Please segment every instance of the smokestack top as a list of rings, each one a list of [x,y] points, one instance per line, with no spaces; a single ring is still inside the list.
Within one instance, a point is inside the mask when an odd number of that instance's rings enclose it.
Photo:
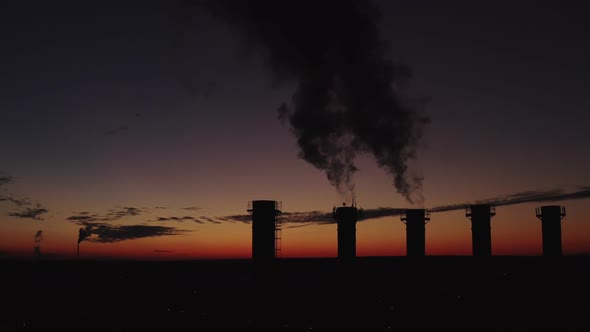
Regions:
[[[274,210],[277,215],[282,213],[281,212],[281,203],[274,200],[253,200],[248,203],[248,207],[247,211],[251,213],[255,210],[262,211],[272,211]]]
[[[558,205],[547,205],[545,206],[537,207],[536,210],[536,214],[537,218],[541,219],[544,217],[559,216],[560,219],[566,216],[566,212],[565,207]]]
[[[402,215],[401,214],[401,219],[402,221],[413,220],[418,220],[429,221],[430,219],[430,211],[429,211],[425,209],[405,209]]]
[[[344,206],[344,205],[340,207],[334,207],[333,210],[333,218],[337,220],[349,220],[356,221],[361,217],[362,213],[362,209],[359,210],[359,209],[354,206]]]
[[[495,216],[495,207],[489,204],[475,204],[467,207],[466,208],[466,217],[470,218],[474,217],[478,217],[487,216],[491,217]]]

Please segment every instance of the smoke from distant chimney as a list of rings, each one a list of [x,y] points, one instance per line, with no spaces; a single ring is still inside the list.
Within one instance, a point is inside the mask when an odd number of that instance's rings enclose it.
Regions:
[[[402,93],[403,86],[411,76],[408,68],[393,61],[387,44],[379,32],[379,10],[368,1],[360,0],[320,1],[300,0],[255,0],[247,1],[214,0],[200,2],[210,12],[240,30],[251,46],[260,47],[267,57],[269,67],[278,80],[295,83],[296,88],[290,100],[283,102],[278,109],[279,118],[287,123],[297,139],[300,157],[325,173],[330,183],[346,196],[347,200],[354,200],[354,185],[353,176],[357,169],[355,158],[362,153],[367,153],[375,157],[377,164],[392,176],[395,189],[411,202],[420,196],[422,178],[410,175],[408,164],[410,159],[416,158],[416,148],[428,118],[420,113]]]

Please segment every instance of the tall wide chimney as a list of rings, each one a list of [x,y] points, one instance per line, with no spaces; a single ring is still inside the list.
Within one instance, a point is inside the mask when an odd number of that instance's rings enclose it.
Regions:
[[[495,214],[495,208],[488,204],[478,204],[467,207],[465,216],[471,219],[472,229],[472,255],[481,260],[492,256],[491,234],[491,219]]]
[[[354,206],[347,207],[347,205],[333,209],[333,217],[337,222],[338,257],[341,260],[347,261],[356,258],[356,223],[360,215],[360,211]]]
[[[566,215],[565,207],[555,205],[553,206],[543,206],[536,208],[536,217],[540,219],[542,223],[542,236],[543,256],[546,258],[557,258],[562,256],[561,222],[561,221]]]
[[[406,224],[406,237],[407,257],[425,257],[425,226],[430,219],[430,212],[424,209],[406,209],[400,219]]]
[[[277,201],[271,200],[256,200],[249,203],[249,207],[247,211],[252,215],[252,257],[254,261],[263,263],[268,262],[272,262],[276,257],[276,253],[278,249],[277,242],[279,239],[278,233],[280,229],[278,225],[276,217],[281,214],[280,205]]]

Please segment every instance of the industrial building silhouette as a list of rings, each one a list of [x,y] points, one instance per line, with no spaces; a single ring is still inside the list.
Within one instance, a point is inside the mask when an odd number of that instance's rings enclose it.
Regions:
[[[273,200],[255,200],[248,203],[248,211],[252,216],[252,260],[263,264],[272,263],[276,258],[279,251],[281,224],[277,217],[281,214],[281,203]],[[491,220],[496,213],[495,207],[489,204],[476,204],[465,207],[465,216],[471,220],[472,242],[472,254],[474,264],[484,269],[492,255]],[[543,255],[546,259],[556,265],[562,255],[561,226],[561,220],[566,216],[565,207],[556,205],[548,205],[535,208],[536,217],[542,221],[542,235]],[[353,260],[356,256],[356,223],[362,216],[363,210],[358,208],[354,205],[350,206],[333,207],[332,216],[337,222],[337,249],[339,261],[348,262]],[[426,225],[430,220],[430,212],[426,209],[405,209],[400,218],[406,225],[406,256],[415,263],[425,256],[426,232]]]

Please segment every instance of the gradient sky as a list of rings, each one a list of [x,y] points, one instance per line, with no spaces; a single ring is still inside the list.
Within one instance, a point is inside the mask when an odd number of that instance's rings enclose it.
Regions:
[[[274,80],[260,53],[241,39],[239,32],[204,11],[189,9],[179,1],[127,3],[58,1],[49,2],[1,4],[0,37],[3,43],[0,69],[0,176],[12,176],[12,182],[0,185],[0,195],[29,201],[48,210],[39,220],[10,216],[24,207],[10,201],[0,201],[0,257],[20,255],[33,258],[36,244],[45,257],[75,257],[79,225],[67,219],[83,212],[103,216],[132,207],[142,211],[134,215],[122,214],[106,222],[115,226],[141,225],[175,227],[180,233],[107,243],[81,242],[81,257],[160,259],[179,258],[248,258],[251,253],[251,225],[238,222],[213,223],[206,219],[246,213],[248,200],[265,199],[281,201],[283,211],[329,211],[344,200],[322,172],[298,157],[296,138],[277,118],[277,107],[293,93],[293,85]],[[412,173],[423,176],[423,202],[412,205],[394,190],[391,177],[376,165],[372,155],[360,156],[355,181],[357,205],[366,209],[382,207],[421,208],[479,200],[518,192],[590,186],[590,112],[589,23],[579,2],[507,1],[381,1],[374,2],[382,10],[381,34],[390,44],[393,57],[412,68],[412,93],[428,100],[424,111],[432,118],[419,145],[417,159],[410,164]],[[491,225],[494,255],[537,255],[541,253],[541,226],[533,211],[541,202],[499,207]],[[471,251],[470,223],[461,210],[434,214],[427,228],[427,255],[469,255]],[[405,255],[405,227],[397,216],[363,221],[357,225],[357,254],[361,256]],[[336,253],[336,225],[330,224],[283,229],[282,257],[334,257]],[[558,202],[568,209],[562,226],[564,254],[590,253],[590,207],[587,199]],[[42,229],[43,239],[36,243],[33,235]]]

